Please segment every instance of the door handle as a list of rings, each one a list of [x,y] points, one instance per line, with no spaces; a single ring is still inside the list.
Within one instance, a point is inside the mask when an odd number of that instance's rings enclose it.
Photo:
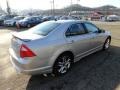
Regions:
[[[74,40],[72,40],[67,43],[71,44],[74,43]]]

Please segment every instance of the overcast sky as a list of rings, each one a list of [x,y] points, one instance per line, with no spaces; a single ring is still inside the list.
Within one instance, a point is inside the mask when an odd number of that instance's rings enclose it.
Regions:
[[[52,0],[8,0],[11,8],[14,9],[21,9],[19,10],[28,9],[33,9],[31,8],[36,9],[43,9],[41,10],[50,9],[51,7],[50,1]],[[113,5],[119,7],[120,7],[120,0],[80,0],[79,4],[84,6],[93,7],[97,7],[105,5]],[[71,0],[55,0],[55,8],[59,9],[57,8],[62,8],[68,6],[69,4],[70,6]],[[6,0],[0,0],[0,5],[4,10],[6,7]],[[72,3],[77,3],[77,0],[72,0],[74,2]]]

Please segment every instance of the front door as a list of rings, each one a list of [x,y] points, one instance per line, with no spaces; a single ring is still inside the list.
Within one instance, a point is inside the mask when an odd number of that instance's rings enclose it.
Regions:
[[[103,41],[104,43],[103,39],[104,41],[103,33],[100,33],[98,32],[99,30],[96,26],[91,23],[84,23],[84,25],[88,32],[88,35],[92,36],[91,37],[91,49],[96,49],[102,46],[103,46]]]
[[[68,44],[71,48],[75,55],[75,57],[79,57],[89,50],[90,50],[90,34],[89,36],[83,27],[84,26],[80,23],[76,23],[76,24],[71,25],[68,29],[66,33],[66,40]]]

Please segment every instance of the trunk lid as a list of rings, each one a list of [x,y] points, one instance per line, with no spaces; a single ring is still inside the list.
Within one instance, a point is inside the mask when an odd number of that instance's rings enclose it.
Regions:
[[[12,34],[11,47],[18,58],[20,58],[20,49],[22,44],[27,44],[27,42],[29,42],[33,40],[42,39],[44,36],[39,35],[30,33],[25,31],[23,32],[15,33],[17,32],[13,33]]]
[[[13,33],[12,32],[13,37],[15,37],[21,40],[22,41],[26,41],[24,42],[29,41],[39,39],[41,39],[45,37],[45,36],[40,35],[32,33],[33,32],[24,31],[23,32],[15,33],[17,32]]]

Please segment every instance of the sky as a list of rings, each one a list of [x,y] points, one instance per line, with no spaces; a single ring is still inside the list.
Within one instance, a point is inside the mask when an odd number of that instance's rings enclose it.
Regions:
[[[8,0],[11,8],[14,9],[20,10],[29,9],[39,9],[43,10],[50,9],[51,7],[50,1],[52,0]],[[78,3],[77,0],[72,0],[73,4],[76,4],[77,3],[83,6],[91,7],[94,8],[92,7],[97,7],[105,5],[112,5],[116,6],[120,8],[120,0],[80,0]],[[55,8],[59,9],[67,6],[71,4],[71,0],[55,0]],[[6,0],[0,0],[0,8],[1,6],[3,10],[4,9],[6,8]]]

